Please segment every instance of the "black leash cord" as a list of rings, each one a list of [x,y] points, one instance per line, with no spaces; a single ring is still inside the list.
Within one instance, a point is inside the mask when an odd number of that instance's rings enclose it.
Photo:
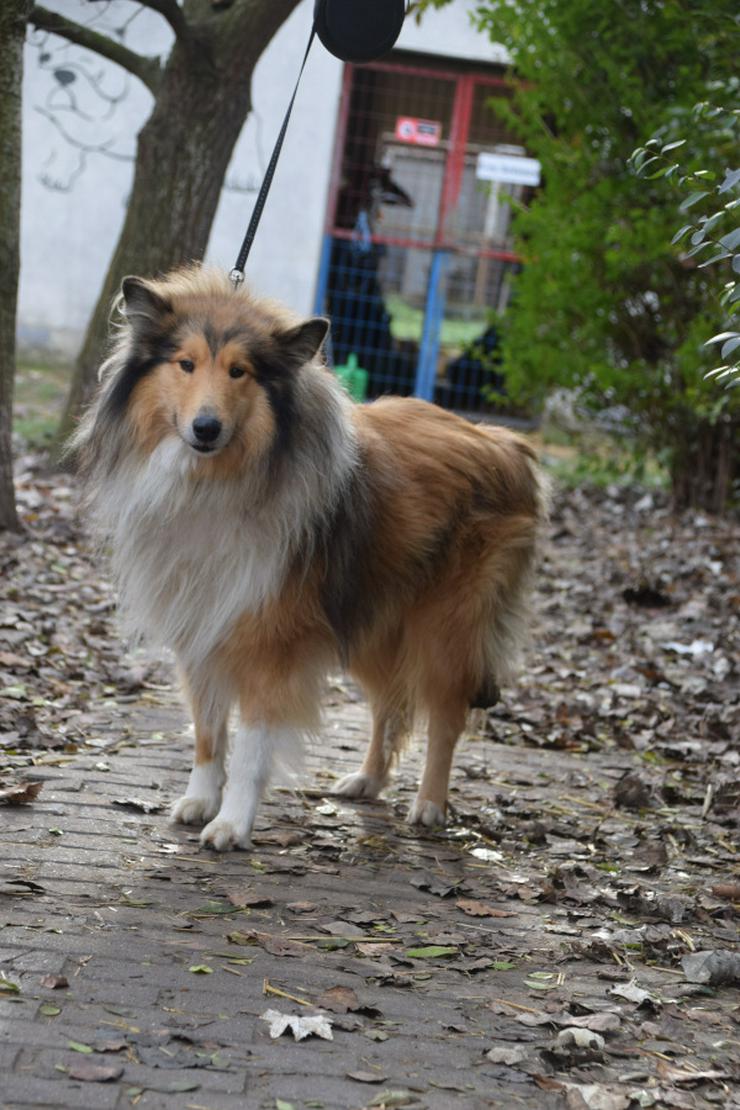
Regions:
[[[315,24],[313,24],[304,56],[293,93],[282,124],[256,201],[253,209],[248,227],[233,269],[229,274],[235,290],[244,279],[244,268],[259,224],[275,171],[285,136],[300,82],[316,32]]]

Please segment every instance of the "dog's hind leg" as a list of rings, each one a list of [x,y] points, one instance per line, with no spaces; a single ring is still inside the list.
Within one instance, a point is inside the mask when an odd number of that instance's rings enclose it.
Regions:
[[[395,707],[373,704],[373,728],[370,742],[361,769],[345,776],[336,783],[332,792],[337,795],[349,798],[375,798],[388,783],[393,759],[408,734],[409,726],[407,714]]]
[[[468,701],[461,699],[454,699],[443,705],[438,703],[429,707],[429,722],[426,760],[423,775],[417,795],[408,814],[409,823],[431,827],[445,824],[449,776],[455,747],[466,721]]]
[[[228,737],[228,720],[230,701],[228,694],[206,676],[183,677],[183,684],[190,703],[194,722],[195,742],[194,760],[185,794],[174,803],[171,812],[172,821],[187,824],[204,824],[212,819],[220,808],[223,784],[225,780],[224,764]]]

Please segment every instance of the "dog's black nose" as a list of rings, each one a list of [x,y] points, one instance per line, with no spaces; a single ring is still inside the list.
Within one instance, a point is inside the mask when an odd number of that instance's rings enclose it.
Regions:
[[[218,437],[222,428],[221,422],[215,417],[211,415],[199,415],[193,420],[192,425],[193,433],[198,443],[209,444],[215,441]]]

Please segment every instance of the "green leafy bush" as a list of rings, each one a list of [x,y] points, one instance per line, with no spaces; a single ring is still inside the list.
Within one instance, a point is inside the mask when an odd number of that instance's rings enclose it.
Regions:
[[[740,168],[728,168],[725,158],[737,156],[740,149],[740,109],[729,109],[702,101],[692,110],[687,129],[693,138],[665,140],[665,133],[656,135],[634,151],[630,161],[636,174],[649,180],[671,179],[688,194],[680,205],[680,211],[691,214],[692,222],[682,225],[670,242],[679,246],[684,259],[695,259],[699,268],[717,267],[720,274],[718,301],[726,316],[725,329],[707,340],[706,345],[718,349],[723,363],[708,372],[705,377],[728,381],[728,385],[740,384],[740,286],[740,241]],[[697,157],[697,148],[702,148],[702,159],[715,167],[687,170],[681,160],[675,161],[679,149],[684,148],[678,158]],[[734,80],[720,91],[737,96],[738,82]],[[679,120],[674,118],[671,129],[676,130]]]
[[[543,185],[528,207],[515,213],[517,247],[524,262],[505,323],[503,350],[507,390],[516,398],[536,403],[558,386],[575,390],[579,405],[592,414],[608,412],[620,431],[664,459],[670,471],[675,501],[720,510],[730,496],[736,463],[740,391],[718,389],[704,376],[713,369],[712,348],[704,345],[720,324],[714,275],[669,245],[676,227],[676,203],[662,180],[637,177],[629,163],[630,154],[646,135],[680,125],[697,101],[710,101],[718,83],[729,89],[736,60],[738,18],[736,5],[724,0],[607,0],[597,5],[585,0],[484,0],[473,7],[477,27],[508,49],[517,86],[513,99],[492,105],[542,163]]]

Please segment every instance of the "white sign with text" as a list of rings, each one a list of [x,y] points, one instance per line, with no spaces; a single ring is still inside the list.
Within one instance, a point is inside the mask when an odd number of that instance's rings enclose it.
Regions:
[[[541,174],[541,165],[539,160],[518,155],[483,152],[478,155],[476,170],[476,175],[478,179],[523,186],[536,186],[540,184]]]

